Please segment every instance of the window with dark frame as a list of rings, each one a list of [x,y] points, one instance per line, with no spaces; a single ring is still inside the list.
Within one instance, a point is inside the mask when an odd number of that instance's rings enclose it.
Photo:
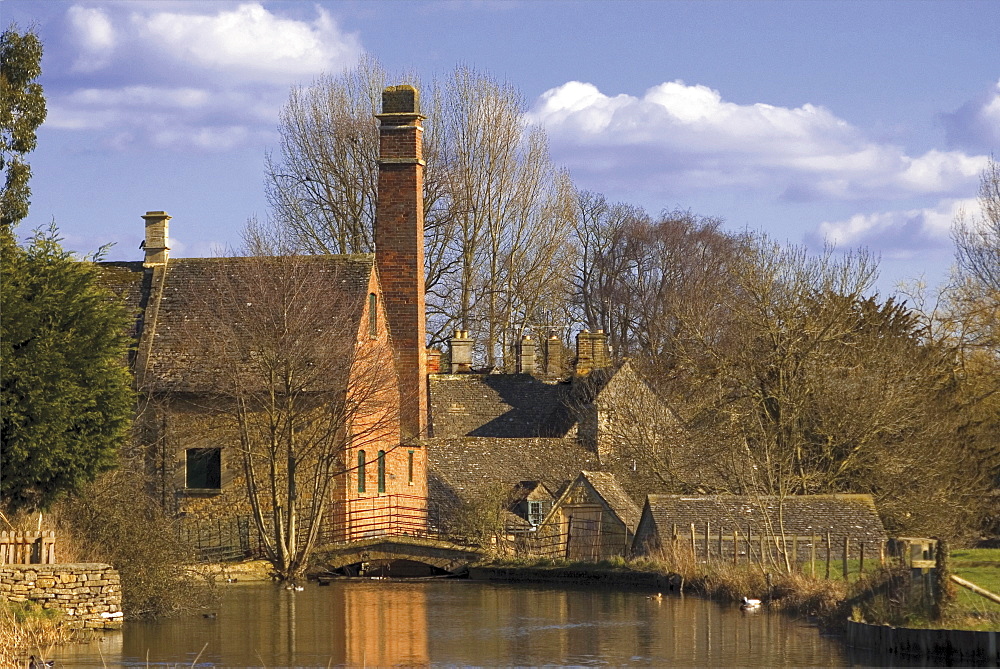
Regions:
[[[408,485],[414,485],[414,451],[409,449],[408,454]]]
[[[358,493],[365,493],[365,480],[366,476],[365,472],[366,458],[366,454],[364,450],[360,450],[358,453],[357,478],[358,486]]]
[[[379,450],[377,458],[377,477],[378,493],[384,493],[386,489],[385,464],[385,451]]]
[[[369,293],[369,317],[368,321],[369,329],[369,336],[373,339],[377,337],[378,333],[377,308],[377,297],[375,293]]]
[[[185,485],[187,489],[216,490],[221,489],[221,448],[192,448],[186,450],[186,464]]]

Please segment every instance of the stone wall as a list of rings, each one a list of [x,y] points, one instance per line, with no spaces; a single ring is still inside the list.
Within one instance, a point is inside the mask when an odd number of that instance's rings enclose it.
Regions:
[[[0,599],[4,598],[12,602],[33,601],[44,608],[62,610],[74,626],[89,628],[119,628],[122,622],[120,578],[117,571],[108,564],[94,563],[72,564],[10,564],[0,565]]]

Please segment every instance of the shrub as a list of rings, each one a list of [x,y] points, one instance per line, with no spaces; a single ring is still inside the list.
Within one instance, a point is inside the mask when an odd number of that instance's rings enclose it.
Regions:
[[[73,537],[78,560],[110,563],[120,572],[123,610],[128,617],[153,617],[200,609],[212,603],[215,593],[210,584],[191,567],[195,560],[195,553],[178,538],[173,522],[146,494],[144,482],[141,475],[122,469],[104,474],[82,494],[67,501],[61,509],[61,520]]]

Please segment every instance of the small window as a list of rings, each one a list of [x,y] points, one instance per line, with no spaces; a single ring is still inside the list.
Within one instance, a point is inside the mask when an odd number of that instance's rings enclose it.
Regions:
[[[369,336],[373,339],[377,338],[378,332],[377,309],[377,298],[376,294],[372,293],[369,296],[369,317],[368,321],[369,329]]]
[[[414,485],[414,451],[409,449],[408,454],[408,485]]]
[[[535,526],[539,525],[551,509],[552,505],[551,501],[540,500],[538,501],[528,501],[528,520],[531,525]]]
[[[365,480],[366,476],[365,472],[366,458],[366,454],[364,450],[360,450],[358,453],[357,478],[358,484],[358,493],[365,493]]]
[[[386,489],[385,462],[385,452],[380,450],[377,457],[378,491],[380,493],[384,493]]]
[[[193,448],[186,451],[186,487],[192,489],[221,489],[221,448]]]

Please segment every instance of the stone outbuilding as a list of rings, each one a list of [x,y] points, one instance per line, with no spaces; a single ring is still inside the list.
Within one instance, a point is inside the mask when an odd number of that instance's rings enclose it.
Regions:
[[[564,557],[571,560],[596,561],[626,554],[631,545],[641,512],[611,472],[582,471],[557,499],[550,512],[540,525],[538,531],[540,545],[536,551],[555,557]]]
[[[710,495],[696,496],[651,494],[647,498],[633,539],[632,552],[636,556],[654,555],[668,546],[676,535],[678,541],[689,542],[692,524],[699,541],[703,541],[707,523],[709,536],[731,537],[735,530],[744,542],[747,537],[785,537],[788,546],[795,542],[803,547],[811,543],[825,547],[828,534],[832,547],[842,547],[846,537],[856,552],[863,541],[870,546],[878,546],[888,538],[870,494],[793,495],[784,497],[766,496]],[[731,539],[727,539],[729,547],[723,553],[732,551]],[[707,543],[714,544],[714,538]]]

